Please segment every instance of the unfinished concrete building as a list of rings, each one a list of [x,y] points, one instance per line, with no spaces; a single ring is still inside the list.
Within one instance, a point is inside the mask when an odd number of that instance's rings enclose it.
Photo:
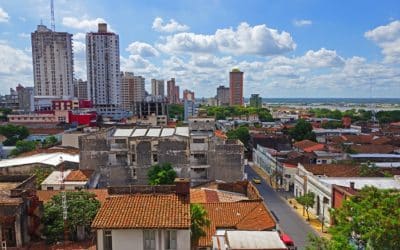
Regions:
[[[189,120],[189,127],[165,128],[156,127],[112,128],[80,137],[80,161],[81,169],[91,169],[100,173],[99,186],[116,186],[136,184],[148,184],[147,174],[150,167],[155,164],[171,163],[179,177],[188,178],[190,177],[193,185],[215,180],[220,180],[229,182],[243,179],[243,145],[235,140],[224,140],[214,137],[215,122],[213,118],[195,118]]]

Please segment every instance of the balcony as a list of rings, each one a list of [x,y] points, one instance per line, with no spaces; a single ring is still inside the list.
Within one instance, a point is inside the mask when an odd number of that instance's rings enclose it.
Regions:
[[[113,151],[127,151],[128,149],[128,148],[126,144],[118,143],[113,143],[111,144],[110,145],[110,150]]]

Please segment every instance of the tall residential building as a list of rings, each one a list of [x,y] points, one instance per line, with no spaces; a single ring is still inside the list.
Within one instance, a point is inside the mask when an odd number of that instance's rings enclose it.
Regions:
[[[120,71],[119,42],[119,37],[117,34],[107,31],[107,24],[103,23],[98,23],[98,32],[91,32],[86,34],[86,58],[87,68],[88,96],[91,101],[92,100],[96,108],[101,112],[107,112],[106,109],[110,108],[119,107],[121,104],[121,94]]]
[[[42,25],[38,25],[35,32],[31,33],[32,53],[33,64],[34,86],[36,96],[61,98],[61,97],[73,95],[73,65],[72,42],[72,35],[65,32],[55,32]]]
[[[243,74],[240,70],[235,68],[229,73],[230,91],[230,102],[229,102],[231,106],[235,105],[239,105],[242,106],[243,104]]]
[[[222,85],[220,85],[217,89],[217,94],[216,99],[217,97],[218,106],[228,106],[230,102],[230,90],[229,88]]]
[[[187,89],[186,88],[183,92],[183,100],[195,101],[195,94],[194,92]]]
[[[130,72],[123,72],[125,73],[121,73],[121,98],[122,108],[125,110],[132,110],[133,106],[134,103],[143,101],[145,97],[145,80],[146,79],[141,76],[135,76],[134,73]]]
[[[20,84],[17,85],[16,90],[18,96],[18,100],[19,110],[22,111],[26,112],[30,112],[34,111],[34,88],[32,87],[25,87]]]
[[[87,100],[88,98],[88,86],[87,81],[83,81],[82,79],[76,80],[78,79],[74,79],[74,97],[75,97],[82,100]]]
[[[175,78],[171,78],[171,80],[167,81],[167,96],[169,103],[174,104],[180,103],[179,94],[179,86],[175,85]]]
[[[252,94],[250,98],[250,105],[251,107],[260,108],[262,107],[262,98],[258,95],[260,94]]]
[[[164,80],[151,79],[151,85],[152,95],[155,96],[159,96],[163,97],[165,96],[164,87]]]

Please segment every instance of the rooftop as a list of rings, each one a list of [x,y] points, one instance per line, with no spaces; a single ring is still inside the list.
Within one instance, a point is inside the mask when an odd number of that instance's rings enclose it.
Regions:
[[[5,167],[10,167],[23,165],[38,164],[42,164],[54,166],[58,166],[60,163],[64,162],[68,162],[79,163],[79,154],[71,154],[58,152],[56,153],[44,153],[28,156],[19,157],[0,161],[0,168]]]
[[[221,190],[217,190],[208,188],[198,188],[194,189],[190,189],[190,199],[191,203],[199,203],[220,202],[235,202],[243,200],[248,200],[247,196],[243,194],[230,192]]]
[[[250,201],[230,202],[205,203],[201,204],[207,210],[208,216],[207,216],[211,223],[210,227],[206,228],[206,236],[199,238],[199,247],[211,246],[212,242],[212,236],[215,235],[217,228],[225,228],[241,230],[251,230],[258,231],[267,230],[275,228],[276,223],[272,216],[265,206],[262,200],[254,200]]]
[[[132,195],[127,195],[111,197],[108,198],[98,212],[92,224],[92,228],[126,229],[131,229],[135,228],[146,229],[156,228],[189,229],[191,221],[190,216],[190,208],[189,199],[175,194],[136,194]]]
[[[344,177],[346,178],[340,177],[333,177],[325,178],[323,177],[319,180],[329,186],[334,185],[332,184],[337,185],[345,187],[350,187],[350,182],[354,182],[354,185],[355,189],[361,189],[366,186],[373,186],[378,188],[379,189],[396,189],[400,190],[400,179],[391,177]]]
[[[274,231],[226,231],[226,237],[229,244],[230,249],[250,249],[255,250],[260,249],[264,250],[265,249],[287,249],[287,248],[281,239],[278,232]]]
[[[116,129],[113,135],[115,137],[166,137],[175,135],[187,137],[189,136],[189,128],[187,127],[178,127],[174,128],[141,128],[123,129],[119,129],[121,128]]]
[[[62,191],[60,190],[37,190],[36,193],[40,201],[44,202],[45,203],[51,200],[52,197],[60,193]],[[104,203],[109,196],[108,193],[107,189],[88,189],[84,191],[86,191],[95,194],[96,196],[95,198],[102,204]],[[66,192],[75,192],[80,190],[69,190]]]

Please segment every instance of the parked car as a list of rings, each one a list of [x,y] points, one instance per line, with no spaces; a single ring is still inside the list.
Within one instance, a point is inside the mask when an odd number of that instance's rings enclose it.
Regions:
[[[261,182],[262,181],[258,178],[253,178],[253,182],[256,184],[260,184]]]

